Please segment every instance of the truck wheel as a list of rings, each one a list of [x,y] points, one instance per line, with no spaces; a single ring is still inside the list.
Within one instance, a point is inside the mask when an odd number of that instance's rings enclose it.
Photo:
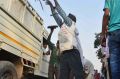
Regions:
[[[17,73],[15,67],[11,62],[5,61],[0,61],[0,79],[19,79],[17,77]]]

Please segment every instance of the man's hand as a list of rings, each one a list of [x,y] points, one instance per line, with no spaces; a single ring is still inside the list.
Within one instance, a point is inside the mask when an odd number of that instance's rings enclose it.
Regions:
[[[48,0],[46,0],[46,5],[49,5],[51,9],[52,12],[56,11],[55,10],[55,8],[52,3]],[[53,12],[53,14],[54,14],[54,13]]]
[[[106,47],[106,35],[105,34],[101,34],[100,37],[100,42],[101,46]]]
[[[57,0],[54,0],[55,5],[59,5],[58,4]]]
[[[50,31],[53,32],[54,30],[55,29],[59,26],[55,25],[50,25],[52,26],[48,26],[48,29],[52,30]]]
[[[52,5],[52,3],[48,0],[46,0],[46,4],[48,5]]]
[[[55,28],[50,28],[51,30],[51,32],[53,32]]]

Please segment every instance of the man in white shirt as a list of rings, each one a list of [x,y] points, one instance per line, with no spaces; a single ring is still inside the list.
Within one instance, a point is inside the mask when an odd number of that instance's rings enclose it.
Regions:
[[[49,0],[47,0],[47,4],[50,6],[52,13],[53,16],[57,23],[60,28],[60,30],[58,34],[58,38],[60,46],[60,50],[61,54],[60,59],[60,75],[59,79],[69,79],[70,70],[71,71],[73,71],[74,76],[75,74],[75,79],[83,79],[83,66],[81,60],[80,53],[74,43],[76,43],[73,41],[75,41],[76,21],[76,17],[72,14],[71,13],[67,16],[65,12],[62,9],[58,3],[57,0],[54,0],[55,4],[55,8]],[[62,17],[59,17],[60,16]]]

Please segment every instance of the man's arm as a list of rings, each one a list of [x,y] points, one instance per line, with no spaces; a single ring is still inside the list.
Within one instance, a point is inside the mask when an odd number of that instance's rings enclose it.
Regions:
[[[105,35],[106,33],[107,28],[109,21],[109,9],[105,8],[107,9],[104,9],[104,12],[102,25],[102,35]]]
[[[51,41],[51,37],[55,28],[51,28],[51,31],[47,39],[47,42],[50,49],[52,50],[56,47],[55,46]]]
[[[107,32],[107,28],[109,21],[109,10],[110,9],[106,8],[105,7],[104,12],[102,24],[102,28],[101,37],[101,45],[103,42],[102,41],[104,40]]]
[[[51,37],[53,33],[54,29],[55,28],[51,28],[51,31],[47,39],[47,41],[51,41]]]
[[[54,0],[56,6],[55,7],[60,16],[62,17],[66,25],[71,26],[72,25],[72,21],[66,14],[63,9],[62,9],[57,1],[58,0]]]
[[[51,50],[54,48],[54,45],[51,41],[51,37],[53,33],[54,29],[55,28],[51,28],[51,31],[47,39],[48,45]]]
[[[50,6],[52,14],[52,15],[60,28],[62,24],[62,19],[60,18],[58,14],[55,10],[54,5],[53,7],[52,3],[48,0],[45,2]]]

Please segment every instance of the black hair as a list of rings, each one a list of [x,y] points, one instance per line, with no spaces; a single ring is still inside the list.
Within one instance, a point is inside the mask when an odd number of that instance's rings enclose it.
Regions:
[[[47,45],[47,41],[44,37],[43,40],[43,45]]]
[[[47,42],[43,42],[43,45],[47,45]]]
[[[68,17],[73,21],[76,22],[76,18],[73,14],[69,13]]]

